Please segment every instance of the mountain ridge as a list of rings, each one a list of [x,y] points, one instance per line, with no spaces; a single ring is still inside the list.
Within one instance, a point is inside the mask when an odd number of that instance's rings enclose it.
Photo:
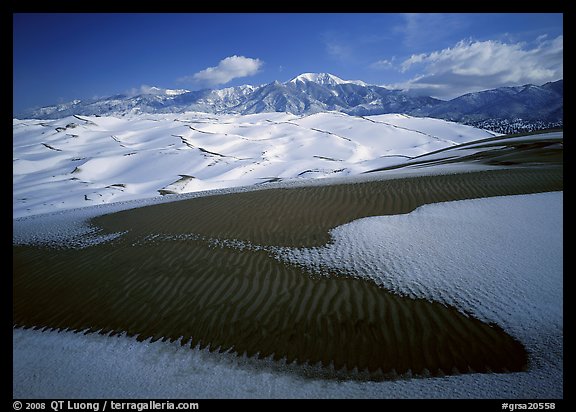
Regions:
[[[190,111],[220,114],[253,114],[267,112],[286,112],[298,115],[335,111],[357,116],[400,113],[416,116],[437,118],[482,127],[489,125],[492,130],[499,132],[516,132],[563,125],[563,79],[538,86],[532,84],[504,87],[466,94],[446,101],[427,96],[416,96],[405,91],[368,84],[358,80],[344,80],[330,73],[304,73],[283,83],[276,81],[258,86],[244,85],[219,89],[208,89],[192,91],[164,89],[157,87],[143,87],[136,94],[119,94],[114,96],[86,101],[76,100],[66,103],[27,110],[18,114],[18,118],[56,119],[72,115],[109,115],[120,116],[143,113],[178,113]],[[493,130],[503,128],[513,130]]]

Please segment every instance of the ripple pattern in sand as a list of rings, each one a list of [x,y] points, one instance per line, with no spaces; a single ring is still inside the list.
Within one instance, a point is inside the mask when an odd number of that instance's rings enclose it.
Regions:
[[[219,246],[209,239],[240,240],[255,245],[307,246],[325,243],[330,228],[360,217],[407,212],[424,203],[465,198],[559,190],[562,186],[562,170],[546,170],[536,173],[526,170],[474,173],[467,176],[441,176],[373,182],[355,185],[262,191],[195,199],[122,212],[94,219],[93,223],[109,231],[127,233],[113,242],[79,250],[21,246],[13,246],[14,326],[112,333],[126,332],[141,339],[179,339],[184,344],[302,363],[331,365],[336,369],[365,371],[371,379],[394,377],[400,374],[434,375],[452,373],[524,370],[528,358],[523,346],[495,325],[488,325],[441,304],[394,295],[368,281],[327,273],[322,276],[313,276],[302,268],[279,262],[266,249]],[[164,234],[154,239],[150,234]]]

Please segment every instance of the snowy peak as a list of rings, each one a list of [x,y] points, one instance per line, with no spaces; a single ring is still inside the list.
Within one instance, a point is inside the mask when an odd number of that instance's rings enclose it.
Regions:
[[[165,94],[169,96],[175,96],[187,93],[189,92],[189,90],[183,89],[165,89]]]
[[[243,85],[239,86],[231,87],[220,89],[212,90],[210,93],[221,98],[227,98],[236,95],[241,96],[245,96],[249,94],[259,87],[258,86],[248,85]]]
[[[316,83],[322,85],[330,85],[332,86],[347,83],[338,77],[328,73],[304,73],[290,80],[289,83],[306,82],[311,82]]]
[[[287,112],[298,115],[335,111],[356,116],[364,116],[395,113],[439,118],[463,123],[504,133],[527,131],[563,125],[563,80],[552,82],[541,86],[529,85],[500,88],[467,94],[448,101],[444,101],[424,96],[415,96],[400,90],[392,90],[376,85],[370,85],[360,81],[344,80],[330,73],[304,73],[284,83],[274,82],[257,86],[244,85],[213,90],[208,89],[192,91],[181,89],[174,90],[148,86],[142,86],[127,94],[86,101],[77,101],[30,110],[17,114],[17,118],[55,119],[76,115],[122,116],[135,113],[174,113],[195,112],[241,114],[249,114],[269,112]]]
[[[144,95],[163,96],[176,96],[190,92],[189,90],[183,89],[166,89],[154,86],[143,85],[140,88],[132,89],[128,94],[132,96]]]
[[[299,82],[312,82],[324,86],[333,86],[350,83],[357,84],[362,86],[366,86],[365,82],[358,81],[354,81],[344,80],[334,75],[327,73],[304,73],[290,80],[288,83],[296,84]]]

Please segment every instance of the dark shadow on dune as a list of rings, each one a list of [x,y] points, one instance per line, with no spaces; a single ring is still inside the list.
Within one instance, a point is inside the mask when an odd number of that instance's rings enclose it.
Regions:
[[[365,216],[406,213],[425,203],[493,196],[562,190],[562,167],[547,166],[535,169],[523,168],[450,175],[409,178],[344,185],[266,190],[200,198],[130,210],[96,218],[91,222],[107,232],[128,231],[118,240],[80,250],[68,249],[58,250],[27,246],[13,246],[14,324],[18,327],[43,327],[109,333],[126,332],[141,339],[182,339],[182,343],[253,356],[283,358],[290,362],[330,365],[343,370],[348,378],[386,379],[407,373],[424,376],[456,373],[521,371],[527,367],[528,357],[523,346],[497,326],[487,324],[438,303],[394,295],[368,281],[331,274],[321,277],[313,276],[302,269],[278,261],[265,250],[218,246],[206,239],[237,239],[255,245],[305,247],[321,245],[329,241],[328,231],[334,227]]]
[[[532,133],[537,136],[529,140],[515,140],[519,135],[499,136],[453,146],[415,157],[406,162],[365,172],[366,173],[406,168],[416,168],[450,164],[475,163],[494,166],[505,166],[514,167],[563,165],[563,131],[556,131],[552,134]],[[476,153],[466,154],[461,154],[471,148],[476,149]]]

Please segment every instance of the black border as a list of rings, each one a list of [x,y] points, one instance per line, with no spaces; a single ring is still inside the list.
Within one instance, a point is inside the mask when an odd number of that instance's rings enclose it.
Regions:
[[[16,1],[11,2],[2,17],[3,42],[10,43],[6,50],[13,44],[13,13],[50,13],[57,12],[92,13],[127,12],[156,13],[177,12],[210,13],[267,13],[271,12],[290,13],[317,12],[342,13],[458,12],[543,13],[565,13],[564,23],[575,21],[573,13],[568,12],[569,1],[550,0],[543,2],[493,2],[487,1],[442,3],[436,2],[412,3],[400,1],[388,2],[357,2],[320,4],[314,1],[300,2],[265,2],[261,4],[244,2],[225,3],[221,4],[214,2],[187,2],[168,0],[160,2],[110,2],[93,0],[81,2],[77,1],[43,2],[39,3]],[[401,408],[414,407],[440,408],[444,411],[454,410],[460,412],[467,407],[480,408],[487,411],[502,410],[502,403],[555,402],[555,410],[563,410],[564,400],[524,400],[504,399],[500,400],[432,399],[386,399],[386,406]],[[223,406],[237,408],[242,406],[269,408],[274,405],[274,400],[217,400],[189,399],[199,403],[202,410]],[[2,288],[4,296],[3,303],[7,340],[12,334],[12,277],[9,286],[4,283]],[[564,372],[564,397],[567,402],[574,399],[570,390],[573,381],[572,374]],[[564,34],[566,55],[570,56],[572,38],[569,33],[571,29],[570,24]],[[343,405],[341,400],[332,400],[329,406],[341,406],[345,408],[352,406],[350,399],[346,399]],[[6,138],[12,134],[7,125],[11,125],[13,111],[6,111],[6,130]],[[570,348],[572,328],[565,329],[564,348]],[[573,364],[571,352],[567,350],[564,354],[564,362],[567,369]],[[571,311],[565,311],[565,325],[572,325]],[[10,390],[9,397],[13,398],[13,382],[10,386],[2,385],[4,390]],[[11,95],[13,88],[6,84],[3,91]],[[48,411],[51,399],[35,400],[45,403]],[[566,81],[567,89],[571,90],[571,77],[567,76]],[[570,116],[564,125],[570,130]],[[11,160],[7,157],[3,165],[11,165]],[[566,153],[570,156],[571,136]],[[12,398],[9,405],[10,410],[14,410]],[[12,363],[12,351],[7,360]],[[566,66],[570,69],[570,58]],[[102,401],[85,399],[97,403]],[[316,406],[319,400],[312,400]],[[11,52],[10,64],[14,57]],[[568,187],[572,179],[567,179]],[[10,71],[13,75],[13,64]]]

